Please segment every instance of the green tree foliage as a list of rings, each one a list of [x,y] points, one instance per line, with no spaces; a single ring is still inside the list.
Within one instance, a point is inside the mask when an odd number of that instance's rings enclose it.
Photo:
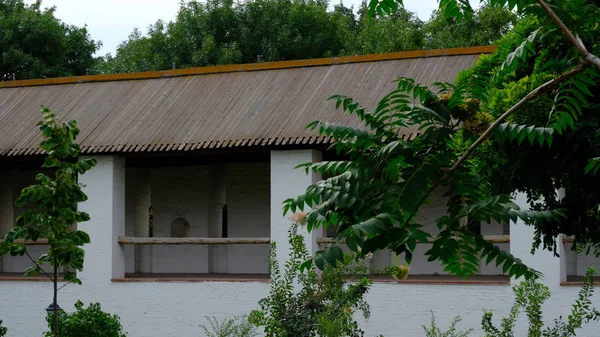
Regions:
[[[471,83],[467,80],[455,85],[437,82],[435,91],[408,78],[399,78],[397,82],[397,89],[384,96],[372,112],[350,98],[339,96],[332,97],[338,107],[362,120],[364,127],[359,129],[323,122],[314,122],[308,127],[333,140],[330,150],[335,150],[344,160],[304,164],[299,166],[331,177],[310,186],[305,194],[285,202],[284,213],[312,207],[303,221],[309,231],[316,228],[334,226],[337,231],[337,243],[344,241],[353,252],[363,255],[383,249],[390,249],[410,263],[417,244],[432,238],[416,216],[420,208],[433,193],[444,193],[448,196],[447,213],[436,220],[439,231],[433,238],[432,248],[426,253],[430,261],[439,260],[445,267],[445,271],[465,277],[478,272],[480,258],[485,258],[488,264],[493,261],[507,273],[518,276],[533,276],[537,273],[523,265],[520,261],[470,230],[469,221],[489,223],[493,219],[502,224],[519,219],[541,225],[560,221],[564,216],[563,210],[523,211],[505,194],[493,194],[489,183],[474,172],[477,163],[469,162],[451,171],[447,170],[459,160],[465,143],[477,137],[479,126],[470,127],[478,107],[477,101],[469,96]],[[340,248],[334,244],[315,254],[314,261],[321,270],[327,264],[335,265],[344,258]],[[419,134],[409,141],[399,137],[406,128],[419,128]]]
[[[136,29],[118,48],[115,56],[107,56],[97,70],[106,73],[157,70],[213,65],[299,59],[450,47],[481,45],[488,45],[501,36],[515,20],[515,16],[503,8],[484,4],[471,23],[459,22],[442,18],[438,12],[434,13],[429,22],[425,23],[418,19],[415,14],[401,9],[390,17],[384,16],[374,18],[364,15],[367,10],[366,1],[356,15],[353,8],[345,7],[341,2],[328,11],[329,3],[325,0],[257,0],[235,3],[231,0],[210,0],[206,2],[191,1],[182,4],[176,19],[168,23],[160,21],[150,26],[146,34]]]
[[[59,323],[59,335],[53,332],[54,322],[50,315],[48,318],[48,326],[50,330],[43,335],[46,337],[54,337],[58,336],[69,337],[126,337],[121,325],[119,316],[110,314],[102,311],[100,303],[92,303],[85,309],[82,302],[78,301],[75,305],[76,311],[72,313],[60,312],[58,321]]]
[[[0,81],[27,79],[33,78],[84,75],[95,66],[96,61],[93,56],[100,46],[99,42],[92,40],[85,27],[81,28],[63,23],[54,16],[54,8],[41,10],[41,0],[29,5],[25,4],[23,0],[0,0],[0,54]]]
[[[542,242],[546,248],[555,249],[555,237],[560,233],[576,236],[575,248],[590,248],[589,243],[596,244],[600,242],[600,219],[598,215],[598,202],[600,198],[600,176],[594,174],[597,170],[596,161],[590,158],[600,156],[600,117],[596,112],[600,100],[591,94],[598,91],[598,69],[581,60],[579,52],[563,35],[546,13],[541,11],[540,6],[532,6],[526,19],[520,21],[513,30],[500,41],[498,51],[491,55],[483,57],[474,68],[461,74],[461,80],[472,78],[486,79],[478,90],[485,92],[479,109],[481,118],[496,119],[530,93],[533,89],[550,81],[560,80],[555,86],[539,92],[535,98],[521,105],[519,110],[505,119],[493,141],[483,143],[478,150],[478,157],[487,167],[480,166],[479,174],[486,175],[497,193],[504,193],[519,190],[527,192],[534,209],[541,210],[556,208],[565,208],[566,219],[561,222],[537,227],[537,238],[535,245]],[[551,3],[555,11],[583,42],[590,52],[600,53],[600,36],[597,25],[600,20],[600,8],[592,1],[573,1],[555,1]],[[537,139],[537,145],[523,146],[527,139]],[[555,194],[558,189],[564,190],[564,198],[560,198]],[[568,78],[561,79],[562,74],[570,74]]]
[[[272,243],[269,263],[271,288],[270,295],[259,302],[261,309],[255,310],[250,314],[249,321],[263,328],[267,337],[296,337],[317,336],[340,337],[363,337],[364,333],[353,316],[361,311],[365,319],[370,315],[369,306],[363,298],[371,284],[371,280],[358,276],[366,273],[366,267],[353,255],[347,255],[341,264],[325,268],[320,276],[313,268],[300,268],[310,256],[304,243],[304,238],[297,234],[297,224],[293,224],[290,229],[289,241],[291,248],[289,259],[285,262],[285,270],[281,273],[276,255],[275,243]]]
[[[515,334],[514,328],[520,313],[522,310],[527,315],[528,323],[527,337],[567,337],[576,336],[576,330],[581,328],[585,324],[591,321],[596,321],[600,319],[600,313],[593,306],[591,299],[594,289],[594,281],[593,277],[595,273],[594,268],[589,268],[586,273],[584,285],[580,291],[576,300],[566,321],[561,317],[554,320],[554,325],[544,327],[542,307],[544,303],[551,295],[548,287],[538,282],[534,279],[527,280],[522,282],[513,288],[515,295],[515,301],[511,309],[508,317],[501,319],[501,327],[496,327],[493,323],[493,313],[489,311],[485,311],[482,319],[482,327],[486,337],[506,337],[519,336],[524,334]]]
[[[403,9],[399,9],[398,11],[389,16],[373,18],[375,17],[364,16],[359,22],[359,26],[358,33],[355,39],[351,40],[354,45],[348,49],[353,54],[360,54],[383,53],[396,51],[419,50],[425,48],[425,36],[424,23],[413,13]],[[389,34],[392,30],[395,34]]]
[[[493,6],[488,3],[485,3],[474,12],[474,17],[470,20],[456,20],[456,18],[450,18],[445,16],[438,10],[433,14],[428,22],[423,26],[424,42],[424,49],[452,48],[470,46],[483,46],[493,44],[509,31],[517,21],[516,15],[502,7],[498,6]]]
[[[5,336],[8,330],[6,327],[2,327],[1,324],[2,326],[2,320],[0,320],[0,337],[1,337]]]
[[[364,128],[356,129],[316,121],[308,126],[333,139],[332,148],[345,160],[303,165],[307,169],[333,176],[307,188],[306,194],[286,201],[284,212],[312,207],[305,219],[308,229],[336,226],[338,243],[343,239],[353,251],[367,253],[387,248],[404,255],[409,264],[416,244],[429,236],[414,219],[420,208],[437,188],[443,187],[449,199],[447,213],[436,221],[439,230],[427,255],[430,261],[439,260],[450,273],[466,276],[477,272],[478,257],[489,263],[493,261],[511,276],[533,276],[537,274],[509,254],[500,250],[469,230],[469,223],[497,221],[503,224],[520,218],[535,228],[534,248],[556,249],[557,236],[562,233],[576,236],[576,244],[599,244],[597,177],[586,173],[595,171],[598,155],[598,125],[592,93],[596,90],[600,60],[595,55],[598,48],[600,11],[596,3],[585,0],[551,2],[551,8],[543,0],[516,2],[493,0],[491,4],[516,9],[527,18],[500,42],[498,52],[489,57],[483,57],[475,69],[464,74],[454,84],[438,83],[436,93],[410,79],[398,79],[398,89],[383,97],[375,110],[369,111],[350,98],[333,96],[337,106],[361,119]],[[470,20],[474,15],[467,3],[445,0],[440,2],[441,13],[459,20]],[[315,254],[314,261],[319,268],[342,260],[335,244]],[[532,205],[531,211],[520,211],[507,194],[516,190],[526,191]],[[397,3],[390,1],[370,1],[369,12],[381,14],[396,10]],[[408,127],[420,130],[413,140],[404,140],[398,137]],[[555,191],[563,188],[566,195],[560,199]]]
[[[53,178],[41,173],[36,176],[37,184],[24,188],[15,203],[19,208],[28,205],[36,207],[18,216],[16,224],[6,235],[0,246],[0,255],[26,256],[35,264],[26,270],[25,277],[42,273],[53,282],[53,304],[56,309],[59,275],[59,271],[68,268],[63,275],[65,280],[78,284],[82,283],[72,271],[83,270],[84,250],[80,247],[90,242],[89,236],[83,231],[74,229],[75,225],[89,220],[89,214],[77,210],[77,204],[88,199],[78,182],[78,175],[83,174],[96,164],[96,160],[92,158],[77,161],[80,149],[79,145],[75,143],[79,130],[74,120],[61,124],[49,109],[42,107],[42,119],[38,124],[44,137],[39,147],[47,154],[42,167],[55,171]],[[36,241],[41,238],[48,239],[48,251],[35,260],[29,253],[25,241]],[[53,268],[52,272],[45,271],[41,266],[48,264]],[[58,319],[56,310],[54,319]]]

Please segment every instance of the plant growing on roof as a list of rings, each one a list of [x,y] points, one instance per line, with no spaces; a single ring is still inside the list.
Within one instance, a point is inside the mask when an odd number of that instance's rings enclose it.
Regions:
[[[81,282],[72,271],[82,270],[84,257],[83,245],[90,242],[89,236],[83,231],[74,229],[74,225],[89,220],[89,214],[77,210],[77,204],[88,199],[78,181],[78,175],[90,170],[96,163],[96,159],[77,160],[80,150],[79,145],[75,143],[79,130],[74,120],[59,124],[56,115],[47,108],[42,107],[42,120],[38,123],[43,136],[40,146],[46,155],[42,168],[54,169],[53,177],[41,173],[36,176],[37,184],[24,188],[16,202],[16,206],[34,205],[34,209],[26,211],[18,217],[15,225],[6,235],[4,241],[0,243],[0,255],[27,256],[34,264],[24,272],[26,277],[43,273],[53,284],[54,326],[54,336],[59,337],[57,298],[60,279],[59,273],[63,268],[67,268],[63,275],[64,281],[81,284]],[[40,239],[48,239],[48,252],[35,259],[29,254],[26,242],[34,242]],[[53,271],[47,271],[42,267],[48,263]]]

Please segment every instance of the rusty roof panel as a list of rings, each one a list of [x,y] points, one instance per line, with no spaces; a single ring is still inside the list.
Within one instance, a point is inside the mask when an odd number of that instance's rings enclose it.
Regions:
[[[173,77],[58,84],[0,88],[0,156],[41,153],[37,147],[41,139],[37,124],[41,105],[49,107],[63,120],[76,119],[81,130],[79,138],[83,153],[97,153],[155,151],[184,151],[206,148],[323,144],[326,140],[305,129],[305,125],[317,119],[357,127],[361,125],[359,119],[344,113],[327,100],[331,95],[340,94],[354,98],[368,109],[372,109],[383,95],[394,88],[394,80],[399,77],[412,77],[422,84],[431,84],[437,81],[453,81],[458,71],[472,66],[478,58],[477,54],[382,60],[353,63],[336,63],[325,65],[241,71]],[[416,131],[416,127],[405,131],[410,138]]]

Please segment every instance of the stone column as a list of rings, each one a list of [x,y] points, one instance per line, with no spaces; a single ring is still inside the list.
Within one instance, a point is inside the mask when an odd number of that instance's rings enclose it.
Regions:
[[[208,236],[218,238],[222,237],[223,221],[223,209],[226,204],[225,165],[215,165],[210,168],[210,173],[208,209],[207,219],[208,231]],[[225,245],[210,245],[208,248],[208,269],[209,273],[228,273],[228,247]]]
[[[562,242],[558,242],[558,252],[561,257],[555,257],[552,251],[538,249],[532,256],[531,252],[534,236],[534,230],[533,226],[529,226],[519,219],[516,223],[510,222],[510,252],[528,266],[542,273],[543,275],[543,282],[550,287],[560,286],[560,282],[566,281],[566,267],[562,266],[565,255],[564,246]],[[517,192],[515,203],[524,210],[530,209],[527,201],[527,197],[525,193]],[[522,281],[513,279],[511,282],[516,283]],[[562,239],[559,236],[558,240]]]
[[[321,160],[321,152],[314,150],[292,150],[288,151],[271,151],[271,205],[270,234],[271,240],[276,242],[277,246],[277,257],[280,262],[280,268],[283,268],[283,264],[288,258],[290,250],[288,242],[288,233],[291,223],[283,213],[282,209],[284,200],[295,197],[304,193],[309,185],[313,184],[320,180],[320,175],[310,172],[307,174],[304,169],[294,169],[297,165],[309,162],[317,162]],[[316,242],[316,238],[323,236],[322,227],[309,233],[305,228],[299,228],[299,233],[304,235],[308,251],[313,255],[319,248]]]
[[[125,257],[123,248],[117,243],[117,236],[125,236],[125,162],[123,158],[116,156],[97,156],[98,164],[92,169],[79,177],[79,181],[85,185],[84,190],[88,197],[87,201],[80,204],[79,209],[90,214],[91,220],[77,225],[80,229],[88,233],[91,238],[91,243],[84,246],[85,252],[84,270],[78,274],[83,282],[92,286],[109,282],[113,278],[123,278],[125,274]]]
[[[136,237],[149,237],[150,231],[149,223],[150,219],[150,212],[152,194],[151,187],[151,169],[139,168],[136,171],[135,201],[134,222],[135,230],[134,232]],[[142,273],[152,273],[152,245],[140,245],[136,247],[136,271]]]

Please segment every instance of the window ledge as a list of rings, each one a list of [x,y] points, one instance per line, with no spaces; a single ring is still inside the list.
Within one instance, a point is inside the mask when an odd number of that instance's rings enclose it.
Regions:
[[[147,273],[136,273],[134,274],[126,274],[126,278],[115,278],[110,281],[115,282],[125,283],[138,282],[157,282],[161,283],[176,282],[183,283],[206,282],[252,282],[269,283],[269,274],[190,274],[168,273],[159,273],[155,274]],[[496,275],[475,275],[464,280],[460,277],[448,275],[410,275],[405,281],[397,281],[390,276],[382,275],[372,275],[370,277],[374,283],[396,283],[400,284],[441,285],[510,285],[510,280],[508,276]]]
[[[560,283],[561,286],[578,286],[580,287],[584,285],[584,276],[570,275],[568,275],[566,281]],[[596,276],[595,278],[594,276],[594,285],[600,285],[600,277]]]
[[[388,283],[409,284],[432,285],[510,285],[510,279],[508,276],[498,275],[475,275],[471,276],[466,279],[462,279],[461,277],[450,275],[410,275],[404,281],[398,281],[391,277],[391,276],[377,275],[371,277],[374,283]]]
[[[265,283],[269,282],[269,274],[184,274],[172,273],[164,274],[160,273],[154,274],[136,273],[134,274],[126,274],[124,278],[114,278],[110,280],[113,282],[122,282],[126,283],[133,282],[180,282],[184,283],[203,282],[258,282]]]
[[[27,277],[23,276],[23,273],[0,273],[0,282],[52,282],[45,276],[35,276]],[[58,281],[63,283],[64,279],[61,275],[60,275]]]
[[[562,282],[561,281],[560,286],[568,286],[566,287],[573,286],[580,287],[584,285],[584,282],[572,281],[565,281],[567,282]],[[600,285],[600,282],[594,282],[594,285]]]

